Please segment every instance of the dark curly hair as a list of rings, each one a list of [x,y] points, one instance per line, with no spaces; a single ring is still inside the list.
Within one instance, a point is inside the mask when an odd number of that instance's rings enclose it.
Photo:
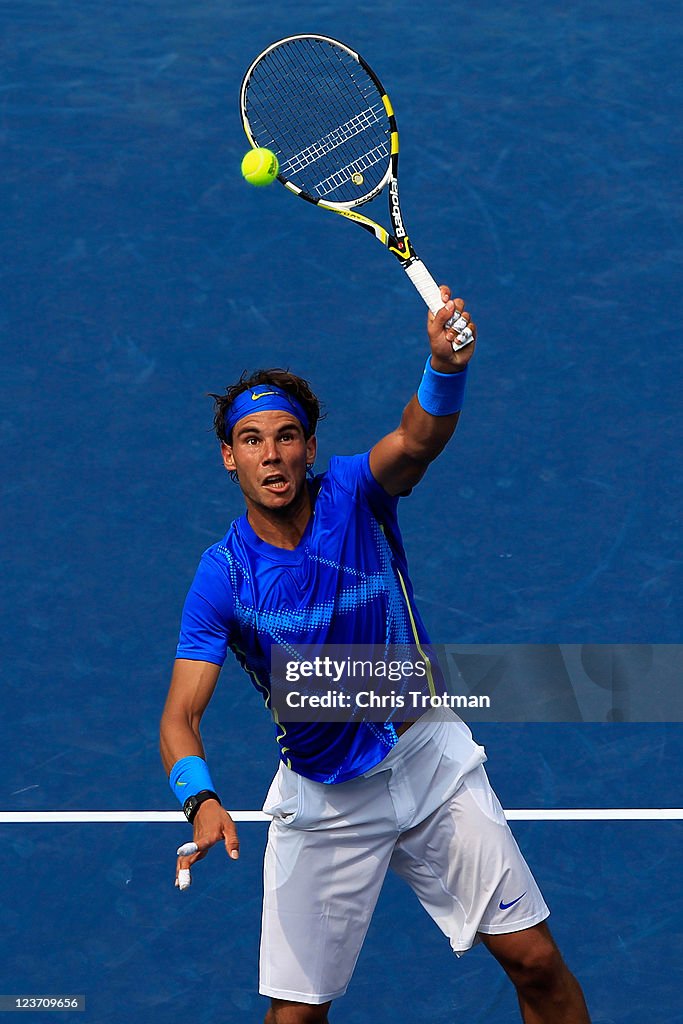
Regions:
[[[289,370],[278,368],[258,370],[250,374],[244,371],[237,383],[226,387],[225,394],[221,395],[211,393],[209,397],[214,398],[214,428],[216,435],[221,442],[231,444],[231,435],[226,435],[225,424],[226,415],[237,396],[250,388],[265,384],[278,386],[295,397],[305,411],[309,421],[309,430],[304,432],[307,440],[315,433],[317,423],[324,415],[321,410],[321,404],[306,380],[293,374]]]

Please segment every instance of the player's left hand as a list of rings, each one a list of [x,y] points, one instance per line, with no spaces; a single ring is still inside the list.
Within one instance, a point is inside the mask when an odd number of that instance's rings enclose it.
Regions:
[[[464,299],[458,298],[452,301],[450,289],[446,286],[440,286],[441,296],[445,306],[435,314],[429,313],[427,328],[432,353],[431,364],[434,370],[445,373],[452,373],[462,371],[472,357],[475,348],[477,331],[469,313],[465,308]],[[460,313],[473,335],[475,340],[458,351],[453,350],[452,343],[456,338],[456,332],[451,328],[446,329],[446,323],[456,312]]]
[[[205,857],[211,847],[220,842],[224,843],[226,852],[231,859],[239,859],[239,842],[235,824],[231,816],[220,804],[213,800],[208,800],[198,808],[195,816],[193,841],[182,845],[177,851],[176,874],[175,884],[181,891],[187,889],[191,884],[191,869],[197,862]]]

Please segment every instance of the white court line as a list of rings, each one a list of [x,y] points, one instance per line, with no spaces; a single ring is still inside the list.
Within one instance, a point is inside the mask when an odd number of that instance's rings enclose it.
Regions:
[[[164,823],[171,824],[186,823],[183,811],[0,811],[0,823],[16,824],[51,823]],[[568,809],[512,809],[505,812],[507,820],[550,821],[569,821],[588,820],[603,821],[626,820],[683,820],[683,808],[572,808]],[[229,811],[235,822],[266,822],[271,818],[260,811]]]
[[[182,811],[150,811],[24,811],[18,812],[0,811],[0,823],[174,823],[188,823]],[[258,811],[229,811],[236,822],[253,822],[270,821],[269,817]]]

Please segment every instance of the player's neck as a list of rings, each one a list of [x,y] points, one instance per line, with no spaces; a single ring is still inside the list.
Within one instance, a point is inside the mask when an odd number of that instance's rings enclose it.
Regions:
[[[251,527],[259,538],[270,545],[288,550],[295,550],[299,544],[312,514],[312,506],[308,488],[304,487],[300,495],[287,508],[277,509],[269,509],[251,502],[247,502],[247,518]]]

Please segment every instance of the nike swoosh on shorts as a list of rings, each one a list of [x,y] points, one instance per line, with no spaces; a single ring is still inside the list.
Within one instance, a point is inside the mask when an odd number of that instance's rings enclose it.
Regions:
[[[521,895],[509,903],[504,903],[502,899],[499,904],[499,909],[504,911],[509,909],[521,900],[526,894],[526,892]]]

